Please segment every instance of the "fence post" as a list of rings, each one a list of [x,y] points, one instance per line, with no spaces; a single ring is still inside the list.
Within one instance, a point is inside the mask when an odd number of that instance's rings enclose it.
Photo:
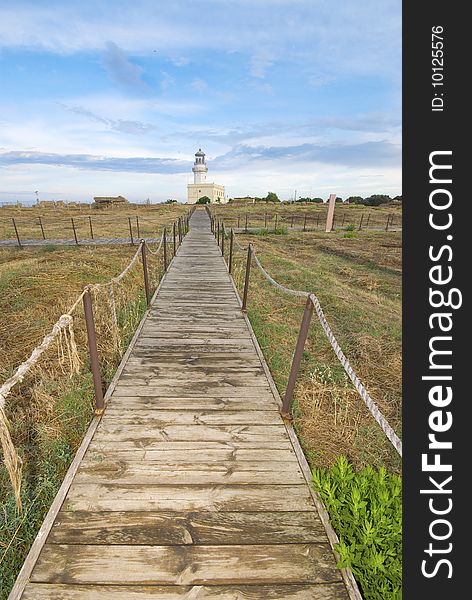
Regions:
[[[361,218],[358,230],[361,230],[362,228],[364,214],[362,212],[361,217]]]
[[[388,231],[390,218],[390,214],[389,216],[388,214],[387,219],[385,230]]]
[[[89,219],[89,223],[90,229],[91,239],[94,240],[93,228],[92,223],[92,219],[90,215],[88,218]]]
[[[247,300],[249,285],[250,272],[252,256],[252,245],[249,243],[248,248],[246,266],[245,280],[243,296],[242,309],[246,313]]]
[[[238,219],[237,224],[238,230],[240,227],[240,215],[238,215]]]
[[[288,382],[281,409],[281,413],[284,418],[289,418],[294,389],[299,370],[305,344],[307,337],[312,316],[314,308],[313,302],[311,296],[308,296],[305,306],[298,337]]]
[[[224,247],[225,233],[224,222],[222,222],[221,235],[221,250],[223,258],[224,258]]]
[[[164,272],[168,271],[167,270],[167,234],[166,229],[164,226],[163,237],[163,250],[164,268]]]
[[[138,240],[141,237],[140,234],[139,217],[140,216],[136,215],[137,234]]]
[[[305,233],[306,229],[306,226],[307,216],[305,212],[304,219],[303,230]]]
[[[291,219],[291,223],[290,227],[293,228],[294,221],[294,217],[292,214]]]
[[[343,213],[343,217],[341,227],[344,226],[345,218],[346,214],[345,216],[345,213]]]
[[[275,215],[274,231],[275,233],[277,229],[278,217],[278,213],[275,214]]]
[[[173,254],[175,257],[176,253],[176,224],[174,220],[173,227]]]
[[[132,228],[131,221],[131,217],[128,217],[129,225],[130,237],[131,241],[131,245],[135,246],[134,245],[134,242]]]
[[[179,247],[182,243],[182,230],[181,217],[179,217],[178,222],[178,227],[179,243]]]
[[[78,241],[75,226],[74,219],[71,217],[72,226],[74,235],[74,237],[76,245],[78,245]]]
[[[23,247],[22,246],[19,235],[15,220],[13,217],[12,220],[14,227],[17,240],[18,244],[19,247]]]
[[[233,247],[233,241],[234,235],[233,228],[231,228],[230,239],[229,261],[228,268],[229,273],[231,274],[232,270]]]
[[[318,211],[317,216],[317,221],[316,225],[317,229],[319,226],[320,214]]]
[[[265,228],[267,228],[267,212],[265,212],[264,227]]]
[[[248,216],[246,212],[245,219],[245,232],[247,235],[248,227]]]
[[[42,222],[41,216],[38,217],[40,227],[41,229],[43,240],[45,240],[46,239],[44,230]]]
[[[86,288],[84,292],[83,301],[84,311],[87,333],[89,351],[89,355],[95,394],[95,415],[102,415],[104,408],[103,390],[101,378],[100,367],[96,336],[94,324],[93,313],[92,300],[89,288]]]
[[[370,212],[367,217],[367,219],[365,227],[368,228],[370,219]]]
[[[141,249],[142,259],[143,271],[145,291],[146,296],[147,306],[149,307],[151,299],[150,288],[149,283],[147,263],[146,248],[146,244],[144,239],[141,239],[141,245],[142,243]]]

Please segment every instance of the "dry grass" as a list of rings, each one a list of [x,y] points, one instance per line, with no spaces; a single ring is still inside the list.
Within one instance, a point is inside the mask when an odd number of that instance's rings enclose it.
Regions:
[[[130,238],[130,221],[134,239],[141,237],[157,237],[161,230],[163,225],[170,224],[188,211],[188,206],[180,204],[138,205],[131,204],[125,207],[116,207],[104,209],[94,209],[87,205],[77,208],[40,209],[36,207],[28,208],[0,208],[0,240],[17,239],[12,219],[14,219],[18,230],[20,240],[30,239],[42,240],[43,236],[40,224],[41,221],[46,239],[50,240],[67,239],[74,239],[72,220],[79,240],[91,238],[90,219],[92,223],[92,231],[95,238]]]
[[[289,230],[288,235],[265,235],[239,236],[241,242],[251,241],[262,263],[276,280],[291,288],[315,292],[335,334],[349,360],[374,399],[397,432],[401,434],[401,236],[399,232],[366,231],[356,232],[354,238],[345,238],[343,233],[295,232]],[[400,461],[343,371],[321,329],[315,315],[305,350],[295,395],[294,414],[296,427],[307,455],[313,465],[326,466],[332,465],[340,454],[345,454],[358,468],[367,464],[384,465],[395,471],[400,468]],[[268,283],[254,266],[251,278],[248,313],[281,394],[285,389],[304,305],[303,300],[283,295]],[[235,267],[235,277],[240,290],[243,282],[244,256],[239,251]]]

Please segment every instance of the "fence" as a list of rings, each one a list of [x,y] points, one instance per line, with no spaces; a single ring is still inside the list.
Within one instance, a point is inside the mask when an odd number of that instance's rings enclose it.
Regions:
[[[264,229],[276,231],[282,227],[295,230],[303,231],[324,230],[326,225],[327,210],[315,210],[311,213],[299,211],[295,213],[285,212],[246,213],[237,215],[225,215],[225,220],[227,227],[246,232],[250,229]],[[364,211],[338,210],[334,213],[333,229],[341,229],[349,227],[359,230],[384,230],[388,231],[393,228],[402,228],[402,217],[397,213],[379,213]],[[214,218],[218,219],[218,215],[213,212]]]
[[[189,227],[189,218],[192,210],[174,222],[169,230],[164,226],[158,247],[153,250],[145,240],[141,239],[134,255],[122,272],[105,283],[87,285],[66,313],[60,317],[49,332],[30,354],[29,358],[18,367],[12,376],[0,386],[0,439],[2,446],[5,464],[15,496],[17,506],[21,511],[21,500],[22,462],[10,435],[10,426],[6,413],[6,400],[14,388],[24,380],[27,375],[37,364],[54,341],[58,344],[58,359],[62,369],[67,366],[71,375],[79,373],[81,364],[74,324],[80,314],[79,307],[83,306],[83,318],[85,322],[88,353],[93,382],[95,405],[95,414],[100,415],[104,408],[102,370],[100,362],[99,341],[95,319],[97,308],[97,299],[100,292],[105,292],[106,305],[102,307],[109,311],[111,319],[111,335],[113,346],[119,355],[122,351],[116,303],[116,291],[140,261],[142,268],[142,283],[147,308],[150,304],[152,285],[151,274],[147,260],[156,256],[160,264],[161,249],[163,273],[167,271],[170,258],[175,255]]]
[[[246,252],[246,259],[242,305],[242,310],[247,311],[248,297],[250,284],[251,264],[255,264],[265,279],[282,293],[306,299],[305,307],[301,323],[286,390],[283,398],[282,415],[286,418],[290,418],[294,390],[309,329],[313,314],[315,311],[322,329],[328,340],[338,360],[371,414],[381,428],[387,438],[398,454],[402,457],[402,442],[384,416],[353,369],[338,343],[326,318],[316,295],[310,292],[290,289],[277,282],[264,268],[256,254],[251,243],[246,247],[241,246],[237,240],[233,227],[228,231],[223,221],[218,220],[207,208],[210,217],[211,227],[225,260],[225,237],[229,237],[228,271],[232,276],[235,246]]]
[[[64,218],[58,218],[41,215],[33,218],[14,217],[0,218],[0,241],[12,240],[20,247],[32,242],[41,243],[67,242],[77,245],[91,243],[101,240],[117,241],[134,245],[142,238],[152,241],[156,239],[159,222],[151,217],[145,217],[138,215],[131,216],[127,215],[113,217],[101,215],[92,216],[88,215],[81,215]]]

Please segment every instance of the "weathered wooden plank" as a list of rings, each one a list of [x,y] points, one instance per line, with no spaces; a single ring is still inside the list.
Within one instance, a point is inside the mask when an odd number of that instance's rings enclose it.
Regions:
[[[284,545],[269,545],[251,546],[249,552],[247,546],[126,546],[65,545],[45,544],[30,581],[36,582],[118,584],[178,584],[183,585],[252,583],[257,584],[280,583],[323,583],[340,581],[340,576],[334,565],[333,556],[328,544],[292,544],[289,549]]]
[[[106,424],[140,425],[148,429],[176,424],[181,425],[193,424],[214,425],[250,425],[254,423],[261,425],[282,425],[281,415],[275,410],[269,411],[245,411],[219,410],[206,411],[184,410],[174,411],[156,410],[141,410],[138,414],[131,412],[123,412],[122,407],[116,408],[111,405],[106,408],[107,417]]]
[[[218,410],[225,409],[242,411],[246,412],[254,410],[258,411],[265,410],[277,410],[279,408],[273,399],[261,397],[241,398],[230,398],[194,397],[186,398],[154,396],[140,396],[115,393],[112,397],[107,407],[107,411],[117,408],[123,411],[123,414],[131,413],[136,410],[158,409],[173,410],[184,410],[188,409],[199,410]]]
[[[236,398],[255,397],[266,398],[269,400],[273,399],[270,389],[262,386],[252,387],[236,387],[231,385],[203,384],[193,384],[191,387],[180,384],[171,385],[159,385],[155,383],[152,385],[143,385],[120,382],[117,386],[114,395],[141,396],[148,396],[185,397],[189,398],[207,395],[214,398],[225,398],[229,396]]]
[[[114,459],[136,461],[150,461],[167,464],[176,464],[184,467],[189,464],[208,463],[216,464],[220,462],[224,464],[234,462],[240,463],[244,461],[255,461],[259,464],[266,462],[286,462],[295,463],[294,468],[298,468],[296,455],[288,443],[285,449],[279,449],[262,447],[254,448],[224,448],[222,444],[202,444],[197,442],[192,444],[187,444],[185,449],[174,447],[179,443],[170,444],[170,448],[163,444],[161,449],[152,450],[138,449],[127,449],[125,452],[103,446],[96,448],[90,448],[85,457],[84,464],[88,462],[101,462]]]
[[[182,513],[145,511],[147,512],[100,512],[80,511],[72,512],[62,511],[58,516],[47,541],[48,544],[89,544],[112,545],[116,544],[155,545],[236,545],[241,544],[258,545],[262,544],[327,543],[326,533],[320,521],[313,512],[199,512]]]
[[[23,598],[27,600],[48,600],[52,599],[71,600],[134,600],[198,600],[202,599],[217,600],[349,600],[343,583],[296,585],[273,584],[267,585],[189,586],[168,585],[164,586],[143,586],[127,585],[123,586],[47,584],[29,583],[26,588]]]
[[[95,436],[90,445],[91,449],[101,451],[105,449],[117,452],[127,452],[139,449],[149,451],[161,451],[164,449],[171,451],[184,450],[188,452],[193,452],[197,450],[202,450],[223,449],[235,451],[241,449],[258,449],[272,452],[274,450],[289,450],[292,448],[290,440],[255,439],[250,441],[243,440],[221,441],[212,440],[198,441],[192,440],[188,441],[171,441],[154,437],[144,438],[136,440],[115,440],[112,436],[102,437]]]
[[[239,511],[243,512],[262,511],[306,511],[313,510],[314,506],[306,485],[181,485],[123,485],[103,483],[81,484],[73,482],[64,505],[64,510],[73,511],[150,511],[155,510],[196,511],[200,510],[211,511]]]

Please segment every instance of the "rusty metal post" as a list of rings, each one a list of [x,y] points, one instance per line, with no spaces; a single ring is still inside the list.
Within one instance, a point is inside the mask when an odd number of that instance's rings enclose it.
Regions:
[[[294,221],[294,217],[292,214],[291,219],[291,223],[290,227],[293,228]]]
[[[265,228],[267,228],[267,212],[265,212],[264,227]]]
[[[140,233],[139,218],[137,214],[136,216],[136,220],[137,232],[137,236],[139,240],[140,236],[141,238]]]
[[[237,227],[240,228],[240,215],[238,215]]]
[[[361,217],[361,218],[358,230],[361,230],[362,228],[364,214],[362,212]]]
[[[245,280],[243,296],[242,309],[244,311],[246,311],[247,303],[248,292],[249,286],[250,272],[252,257],[252,245],[249,243],[248,248],[246,266]]]
[[[130,236],[131,244],[132,245],[134,246],[134,242],[132,228],[131,221],[131,217],[128,217],[129,225]]]
[[[102,414],[104,407],[103,390],[100,369],[100,365],[94,323],[92,301],[90,291],[87,287],[84,292],[83,301],[84,311],[87,333],[89,351],[89,355],[95,394],[95,414],[98,415]]]
[[[278,213],[275,214],[274,233],[275,232],[277,231],[278,217]]]
[[[367,219],[365,227],[368,228],[370,219],[370,212],[367,217]]]
[[[341,227],[344,226],[345,220],[345,215],[346,217],[345,213],[343,213],[343,217]]]
[[[76,245],[78,245],[78,240],[75,227],[74,219],[72,218],[71,218],[73,233],[74,233],[74,237]]]
[[[93,231],[92,220],[91,216],[88,217],[89,221],[89,225],[90,229],[91,239],[94,240],[94,235]]]
[[[163,250],[164,268],[164,272],[168,271],[167,270],[167,235],[166,228],[164,228],[163,235]]]
[[[245,219],[245,232],[247,235],[248,227],[248,216],[246,212]]]
[[[306,225],[307,217],[306,212],[304,216],[303,231],[306,231]]]
[[[233,250],[234,235],[233,228],[231,228],[230,239],[229,259],[228,270],[231,275],[232,270]]]
[[[146,248],[146,244],[144,239],[142,239],[141,242],[142,243],[141,250],[144,282],[147,306],[150,306],[151,298],[150,287],[149,283],[147,263]]]
[[[176,224],[174,220],[173,227],[173,255],[175,258],[176,252]]]
[[[320,227],[319,226],[320,216],[320,212],[318,212],[317,215],[317,219],[316,228]]]
[[[15,220],[16,219],[12,218],[13,225],[14,227],[17,240],[18,244],[19,247],[23,247],[22,246],[19,235]]]
[[[290,412],[296,380],[297,378],[305,344],[309,330],[311,319],[313,314],[314,306],[310,295],[307,299],[298,337],[287,386],[282,405],[281,413],[284,418],[290,417]]]
[[[42,222],[41,216],[38,217],[40,227],[41,229],[43,241],[44,240],[46,239],[44,229]]]

